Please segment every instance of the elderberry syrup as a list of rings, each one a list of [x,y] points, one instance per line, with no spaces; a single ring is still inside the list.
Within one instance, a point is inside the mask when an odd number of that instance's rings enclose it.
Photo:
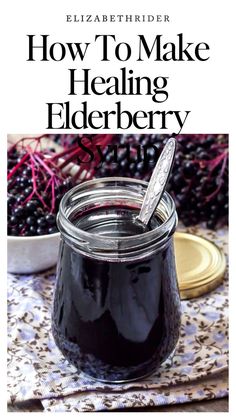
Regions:
[[[80,371],[98,380],[117,383],[141,378],[155,371],[174,349],[178,338],[180,323],[180,301],[177,283],[172,238],[177,222],[177,217],[173,200],[168,193],[164,194],[156,212],[146,228],[136,221],[148,183],[127,178],[103,178],[83,183],[67,192],[61,201],[58,219],[58,227],[61,233],[61,243],[57,268],[57,275],[52,320],[52,330],[56,344],[68,361]]]

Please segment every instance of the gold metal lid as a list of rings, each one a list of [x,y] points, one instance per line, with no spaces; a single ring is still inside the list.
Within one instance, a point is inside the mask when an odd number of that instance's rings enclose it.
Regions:
[[[226,266],[226,259],[224,253],[215,244],[208,240],[192,234],[180,232],[176,232],[174,236],[174,241],[177,273],[180,293],[182,299],[195,298],[214,289],[222,282]]]

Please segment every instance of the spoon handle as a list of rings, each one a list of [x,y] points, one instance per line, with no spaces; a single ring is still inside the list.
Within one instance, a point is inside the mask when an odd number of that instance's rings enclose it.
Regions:
[[[154,169],[146,191],[141,209],[137,219],[145,225],[147,225],[159,203],[166,186],[172,167],[174,159],[176,148],[176,142],[175,138],[170,138],[167,142],[158,160]]]

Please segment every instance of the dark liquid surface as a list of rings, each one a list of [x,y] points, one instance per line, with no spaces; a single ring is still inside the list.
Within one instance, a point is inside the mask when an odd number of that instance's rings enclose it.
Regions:
[[[70,218],[73,224],[81,229],[97,235],[115,238],[120,238],[128,236],[133,236],[145,233],[159,226],[162,222],[155,217],[152,218],[147,226],[138,221],[137,218],[140,210],[135,208],[129,208],[122,206],[112,208],[105,206],[101,208],[97,208],[97,210],[92,212],[90,211],[84,211],[79,217],[77,213]]]
[[[170,244],[163,250],[145,259],[127,262],[118,261],[112,262],[97,259],[80,254],[64,242],[61,247],[54,304],[53,321],[53,333],[57,344],[67,359],[77,367],[93,377],[109,381],[117,381],[133,379],[146,375],[155,369],[170,353],[174,348],[177,339],[180,320],[180,305],[175,273],[172,245]],[[138,212],[132,209],[116,208],[113,212],[106,208],[92,213],[85,214],[79,219],[74,219],[74,223],[95,234],[112,237],[118,237],[131,236],[145,232],[156,227],[160,221],[154,219],[146,229],[134,221]],[[104,218],[104,211],[108,213]]]

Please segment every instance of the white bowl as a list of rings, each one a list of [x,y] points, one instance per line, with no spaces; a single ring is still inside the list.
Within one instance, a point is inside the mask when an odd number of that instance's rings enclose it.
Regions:
[[[57,261],[60,239],[60,233],[37,236],[30,236],[24,237],[12,236],[8,236],[7,243],[8,241],[8,272],[26,274],[37,272],[45,270],[55,265]]]

